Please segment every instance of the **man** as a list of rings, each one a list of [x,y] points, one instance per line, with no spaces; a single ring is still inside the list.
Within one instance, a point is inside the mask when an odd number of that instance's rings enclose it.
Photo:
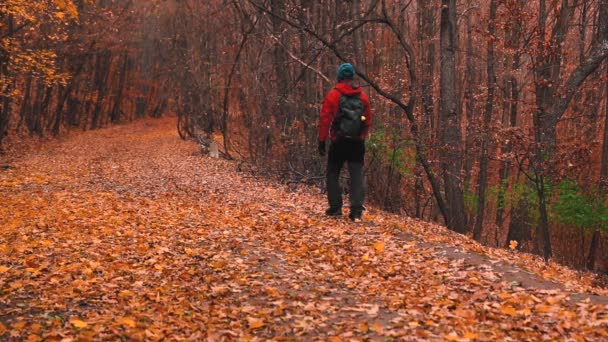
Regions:
[[[342,199],[339,181],[340,172],[345,161],[347,162],[351,181],[350,188],[350,209],[349,218],[354,221],[361,221],[364,199],[364,182],[363,171],[365,148],[365,139],[369,132],[372,119],[368,96],[362,90],[359,86],[354,84],[355,69],[351,64],[347,63],[341,65],[338,69],[337,76],[338,84],[327,95],[323,104],[320,117],[319,138],[319,152],[321,156],[325,156],[326,148],[326,141],[329,135],[330,141],[329,154],[327,168],[327,188],[329,207],[326,211],[327,216],[342,216]]]

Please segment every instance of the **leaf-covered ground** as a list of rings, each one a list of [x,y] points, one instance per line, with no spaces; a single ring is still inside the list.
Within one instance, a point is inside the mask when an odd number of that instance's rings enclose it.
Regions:
[[[326,202],[317,189],[303,187],[294,192],[278,184],[237,173],[235,163],[200,156],[196,144],[180,141],[171,122],[163,119],[79,134],[37,148],[11,162],[9,170],[0,171],[0,340],[182,340],[470,340],[608,340],[608,306],[598,304],[606,297],[582,300],[586,295],[577,295],[577,301],[570,300],[572,292],[606,293],[592,286],[592,278],[517,252],[486,249],[441,227],[369,210],[363,223],[354,224],[344,219],[330,219],[321,215]],[[505,270],[502,265],[530,270],[540,286],[530,287]],[[476,255],[477,263],[470,260],[460,255]]]

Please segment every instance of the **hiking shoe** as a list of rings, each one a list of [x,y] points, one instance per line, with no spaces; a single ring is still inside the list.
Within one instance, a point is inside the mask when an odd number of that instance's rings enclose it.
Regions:
[[[352,221],[356,222],[360,222],[362,219],[362,213],[358,211],[353,212],[349,213],[349,219]]]
[[[325,212],[325,213],[327,216],[336,217],[342,216],[342,212],[341,208],[328,208]]]

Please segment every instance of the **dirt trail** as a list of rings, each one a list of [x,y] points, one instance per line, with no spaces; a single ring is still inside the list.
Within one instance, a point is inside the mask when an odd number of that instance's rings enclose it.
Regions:
[[[608,310],[604,296],[577,293],[583,291],[601,292],[575,273],[557,265],[539,266],[535,258],[484,248],[443,228],[370,210],[362,224],[323,217],[324,199],[313,189],[302,188],[294,192],[272,182],[247,178],[235,171],[236,163],[199,156],[197,145],[180,141],[170,121],[161,119],[80,134],[51,143],[12,162],[9,168],[0,172],[0,339],[60,340],[70,338],[105,340],[127,339],[156,340],[281,340],[388,340],[599,340],[608,340]],[[528,265],[539,274],[522,271],[521,265]],[[555,283],[543,279],[555,274]]]

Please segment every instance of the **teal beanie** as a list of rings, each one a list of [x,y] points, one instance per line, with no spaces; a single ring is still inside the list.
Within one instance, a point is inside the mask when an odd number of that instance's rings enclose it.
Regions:
[[[345,80],[343,79],[348,79],[352,80],[354,78],[355,72],[355,68],[350,63],[346,63],[341,65],[338,69],[337,76],[338,81]]]

